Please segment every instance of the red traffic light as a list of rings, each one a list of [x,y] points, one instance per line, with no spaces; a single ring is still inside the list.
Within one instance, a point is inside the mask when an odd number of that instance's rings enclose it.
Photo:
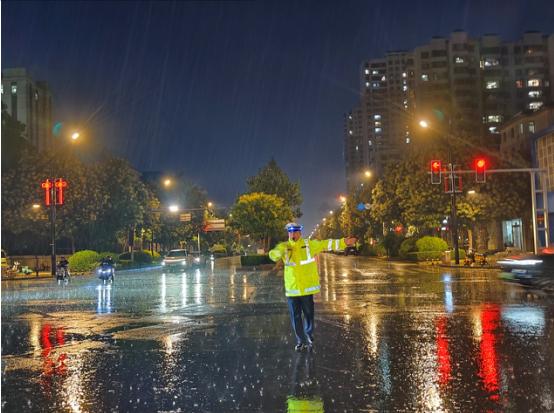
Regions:
[[[484,183],[486,180],[486,173],[487,163],[486,159],[482,158],[476,158],[474,162],[474,166],[476,174],[476,182],[480,183]]]
[[[431,163],[431,183],[434,184],[440,184],[441,180],[441,161],[439,160],[432,160]]]
[[[46,206],[50,206],[51,204],[51,196],[52,182],[48,179],[45,180],[45,181],[41,183],[41,187],[45,190],[45,204]]]
[[[56,198],[56,204],[59,205],[63,205],[64,203],[64,197],[63,193],[64,189],[68,186],[67,180],[66,182],[63,178],[59,178],[55,180]]]

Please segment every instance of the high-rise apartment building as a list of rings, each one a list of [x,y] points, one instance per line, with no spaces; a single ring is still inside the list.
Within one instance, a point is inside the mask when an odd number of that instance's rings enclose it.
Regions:
[[[52,99],[50,91],[46,82],[33,80],[24,68],[2,69],[1,90],[1,98],[2,104],[10,115],[17,120],[25,125],[24,137],[40,151],[50,148],[52,144]]]
[[[397,160],[413,146],[418,118],[437,111],[443,112],[445,125],[452,124],[452,130],[460,136],[488,146],[498,147],[500,143],[499,126],[517,113],[526,110],[538,110],[547,102],[554,100],[554,35],[547,36],[537,32],[527,32],[516,42],[503,42],[498,35],[485,35],[479,38],[471,38],[464,31],[455,31],[447,38],[435,37],[427,44],[417,47],[411,52],[389,52],[382,58],[369,60],[363,64],[361,76],[361,99],[357,110],[361,110],[361,135],[355,142],[345,138],[345,145],[357,145],[364,153],[356,157],[365,161],[355,169],[352,165],[359,165],[349,157],[353,152],[351,148],[345,147],[346,172],[349,192],[354,188],[351,184],[368,168],[377,177],[382,174],[385,166]],[[346,126],[345,133],[351,130]]]

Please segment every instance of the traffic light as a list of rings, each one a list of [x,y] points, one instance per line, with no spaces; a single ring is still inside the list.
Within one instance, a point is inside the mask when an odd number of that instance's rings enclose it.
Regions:
[[[52,182],[48,179],[45,180],[45,181],[41,183],[41,187],[45,190],[45,204],[46,206],[50,206],[51,204],[51,196]]]
[[[487,164],[486,159],[482,158],[476,158],[474,164],[476,175],[476,182],[479,183],[485,183],[486,181],[486,170]]]
[[[434,184],[440,184],[441,182],[441,161],[439,160],[432,160],[430,166],[431,164],[431,183]]]
[[[67,183],[63,178],[59,178],[55,180],[56,200],[56,204],[59,205],[63,205],[64,203],[64,198],[63,194],[64,188],[66,188],[68,184]]]

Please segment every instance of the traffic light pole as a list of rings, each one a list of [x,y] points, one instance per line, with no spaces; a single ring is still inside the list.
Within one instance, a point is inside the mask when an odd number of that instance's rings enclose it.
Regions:
[[[455,181],[454,166],[451,159],[451,152],[449,147],[450,171],[451,197],[451,220],[452,232],[451,230],[452,238],[452,242],[454,250],[455,262],[457,266],[459,263],[459,249],[458,230],[457,219],[456,196],[456,190]]]
[[[54,183],[56,178],[53,178],[51,188],[50,209],[51,231],[51,273],[54,278],[56,275],[56,265],[57,261],[56,256],[56,192]]]

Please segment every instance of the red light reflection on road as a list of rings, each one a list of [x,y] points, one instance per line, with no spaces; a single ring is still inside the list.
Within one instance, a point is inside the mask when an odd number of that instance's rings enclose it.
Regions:
[[[436,320],[436,342],[438,366],[438,370],[439,382],[441,386],[446,386],[450,381],[452,377],[451,374],[451,364],[448,338],[446,330],[447,328],[447,318],[443,316]]]
[[[499,401],[499,376],[498,359],[496,351],[496,330],[498,326],[500,317],[500,310],[498,305],[492,304],[485,306],[481,314],[482,335],[481,338],[479,360],[479,376],[482,378],[485,390],[490,394],[489,399],[495,401]]]
[[[53,347],[63,345],[65,342],[64,332],[62,327],[55,329],[55,342],[53,343],[51,339],[52,333],[52,327],[48,324],[42,325],[41,334],[41,345],[43,349],[41,354],[44,359],[43,368],[43,375],[48,376],[65,374],[67,367],[65,364],[67,357],[66,353],[62,353],[56,358],[52,353]]]

